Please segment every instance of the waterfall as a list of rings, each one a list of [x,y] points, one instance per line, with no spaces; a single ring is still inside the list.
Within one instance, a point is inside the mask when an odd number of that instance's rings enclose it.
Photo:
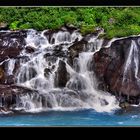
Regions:
[[[19,86],[26,87],[37,92],[32,94],[28,93],[27,94],[18,96],[14,109],[22,109],[30,112],[46,110],[67,110],[84,109],[88,108],[93,109],[99,112],[110,112],[114,110],[119,108],[118,103],[114,96],[109,94],[109,93],[98,90],[98,82],[92,66],[94,53],[101,49],[103,40],[98,38],[99,34],[96,36],[92,36],[85,46],[87,49],[79,53],[79,55],[73,59],[73,65],[68,64],[68,56],[69,48],[76,42],[82,41],[83,37],[77,30],[70,32],[65,29],[62,31],[55,32],[48,37],[45,33],[47,34],[48,30],[42,32],[38,32],[34,30],[28,30],[26,39],[25,37],[26,44],[20,54],[21,58],[27,58],[25,59],[19,59],[19,68],[16,74],[16,84]],[[13,74],[14,67],[15,63],[15,59],[10,59],[8,66],[8,73],[9,75]],[[29,47],[35,51],[31,53],[25,50]],[[56,79],[59,77],[61,79]],[[60,87],[59,85],[63,85]]]
[[[138,78],[139,63],[139,51],[138,44],[136,44],[136,41],[132,40],[131,45],[128,51],[128,55],[126,60],[128,61],[125,62],[124,69],[123,78],[123,82],[124,84],[125,80],[129,78],[131,80],[132,80],[132,76],[134,75],[134,77],[137,81],[138,84],[140,81],[139,76]],[[133,74],[132,74],[129,73],[130,69],[133,69]]]
[[[93,48],[90,48],[85,52],[80,53],[78,59],[74,65],[79,65],[79,72],[77,72],[73,70],[71,74],[71,79],[68,81],[67,86],[69,88],[75,90],[81,91],[83,95],[81,95],[82,97],[85,93],[85,99],[83,99],[83,108],[92,108],[96,110],[98,112],[109,112],[113,110],[114,109],[118,108],[118,105],[116,100],[114,96],[112,96],[108,93],[102,92],[104,91],[99,91],[97,87],[98,83],[92,67],[92,60],[94,53],[100,50],[102,42],[102,40],[98,40],[97,41],[95,37],[92,42],[93,44],[89,46]],[[95,46],[95,41],[96,41],[96,45],[98,46]],[[68,66],[67,68],[69,69],[70,67]],[[90,51],[93,50],[95,51]],[[70,71],[72,70],[67,70]],[[84,104],[85,103],[87,104]]]
[[[13,71],[15,66],[15,59],[9,59],[8,66],[8,72],[7,70],[8,75],[13,75]]]

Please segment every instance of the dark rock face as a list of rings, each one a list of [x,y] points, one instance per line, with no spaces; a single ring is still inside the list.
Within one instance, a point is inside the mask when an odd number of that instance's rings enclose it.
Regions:
[[[59,62],[59,66],[57,72],[56,71],[55,85],[57,87],[65,87],[67,82],[69,79],[69,75],[67,71],[65,62],[64,62],[60,60]]]
[[[57,32],[62,32],[63,33],[67,32],[71,34],[78,29],[72,26],[64,25],[66,26],[62,26],[60,29],[52,30],[46,30],[44,33],[44,35],[48,40],[50,44],[54,44],[55,40],[55,38],[53,38],[53,35],[59,33]],[[62,40],[66,40],[65,36]]]
[[[11,107],[15,104],[16,104],[17,96],[23,95],[28,93],[31,94],[36,92],[38,91],[34,91],[32,90],[27,88],[14,85],[0,85],[0,95],[1,107],[2,107],[6,109],[10,108]]]
[[[4,32],[0,32],[0,63],[1,61],[0,68],[0,101],[1,105],[0,107],[0,111],[9,111],[10,107],[17,103],[16,102],[17,96],[19,96],[21,94],[32,93],[32,90],[14,85],[15,84],[16,76],[15,74],[19,68],[19,64],[18,64],[21,58],[19,56],[21,52],[24,48],[26,43],[25,40],[26,35],[27,36],[26,31],[16,31],[11,32],[3,31]],[[14,59],[15,61],[15,65],[13,69],[13,75],[9,75],[7,72],[8,68],[8,63],[10,59]],[[3,29],[3,28],[4,27],[0,28]],[[5,26],[4,28],[6,28]]]
[[[48,77],[50,73],[52,73],[50,69],[49,68],[45,68],[44,71],[44,76],[47,78]]]
[[[0,84],[14,84],[15,82],[15,78],[16,78],[14,74],[16,73],[19,68],[19,64],[18,63],[20,60],[21,59],[20,56],[21,51],[24,49],[25,45],[26,44],[25,39],[27,36],[27,31],[25,30],[18,31],[8,32],[6,31],[0,32],[0,63],[1,61],[0,70]],[[8,75],[7,71],[8,69],[8,63],[10,59],[14,59],[15,61],[15,66],[13,70],[13,75]]]
[[[109,48],[103,48],[97,52],[93,56],[93,60],[90,65],[89,71],[94,71],[96,76],[99,83],[98,87],[100,90],[107,91],[116,96],[120,102],[120,106],[124,108],[132,104],[139,104],[140,98],[140,37],[128,37],[130,38],[121,39],[114,41]],[[73,27],[68,27],[67,25],[59,30],[54,31],[50,30],[44,32],[44,34],[53,48],[46,47],[43,51],[45,51],[44,56],[45,59],[48,64],[44,71],[44,75],[47,79],[54,71],[57,66],[55,62],[60,58],[59,63],[58,69],[55,73],[55,87],[64,88],[67,83],[67,88],[73,90],[78,91],[86,89],[86,86],[82,77],[77,77],[68,83],[70,76],[67,70],[65,60],[67,60],[67,63],[73,68],[79,56],[79,53],[89,50],[90,44],[93,52],[96,46],[96,43],[88,41],[99,33],[98,32],[88,35],[84,36],[79,42],[77,38],[73,43],[70,43],[68,50],[65,48],[69,39],[69,35],[73,33],[76,29]],[[0,99],[2,104],[0,108],[8,109],[16,103],[17,96],[28,93],[32,93],[37,92],[27,88],[23,87],[16,86],[17,74],[20,67],[21,61],[27,62],[30,58],[30,54],[34,56],[36,53],[40,53],[37,48],[29,45],[27,46],[25,39],[27,35],[27,31],[14,31],[12,32],[0,32]],[[19,82],[24,82],[33,78],[37,76],[37,71],[31,66],[28,67],[29,76],[28,77],[23,69],[22,77],[23,75],[22,81]],[[58,33],[60,31],[66,35],[58,39],[61,43],[57,45],[53,43],[56,41],[52,37],[53,35]],[[12,74],[7,74],[9,64],[9,60],[13,59],[15,62]],[[43,94],[42,97],[42,102],[43,106],[51,107],[53,105],[49,102],[52,100],[47,101]],[[86,93],[81,93],[82,100],[86,100]],[[23,50],[29,55],[20,55]],[[104,40],[103,46],[107,45],[108,40]],[[104,100],[102,100],[102,104],[109,104]],[[69,91],[68,95],[74,94],[73,96],[77,95]],[[79,71],[78,64],[76,70],[77,73]],[[64,103],[64,106],[68,105]]]
[[[23,48],[23,47],[25,44],[24,36],[25,38],[26,36],[26,32],[24,31],[20,31],[18,32],[1,32],[0,35],[0,62],[4,61],[5,59],[12,58],[16,58],[20,53]]]
[[[27,53],[31,53],[35,52],[35,49],[31,46],[26,46],[26,51]]]
[[[7,76],[7,84],[12,85],[10,84],[15,84],[15,79],[14,75],[11,75]]]
[[[71,65],[73,65],[73,62],[74,58],[79,56],[79,53],[83,52],[81,51],[86,51],[87,47],[86,49],[87,43],[85,40],[80,40],[82,41],[79,41],[75,43],[71,46],[69,48],[68,63]]]
[[[5,80],[5,74],[3,69],[2,68],[1,66],[0,69],[0,82],[3,83],[5,82],[4,78]]]
[[[140,58],[139,59],[140,53],[140,44],[138,43],[140,38],[138,37],[132,37],[130,38],[122,39],[114,41],[109,48],[103,48],[98,52],[94,55],[93,59],[94,67],[95,72],[100,84],[100,89],[108,91],[113,94],[121,98],[118,99],[120,99],[124,98],[124,100],[130,103],[134,103],[135,104],[139,102],[140,90],[140,82],[139,84],[140,72],[139,68],[138,66],[138,71],[136,68],[137,64],[139,67]],[[135,46],[132,46],[132,41],[135,42]],[[135,52],[135,50],[137,46],[137,50]]]
[[[74,44],[69,48],[70,54],[70,55],[72,58],[73,60],[74,57],[78,57],[78,54],[81,52],[86,50],[86,47],[85,49],[87,42],[83,40],[78,42],[77,42]]]

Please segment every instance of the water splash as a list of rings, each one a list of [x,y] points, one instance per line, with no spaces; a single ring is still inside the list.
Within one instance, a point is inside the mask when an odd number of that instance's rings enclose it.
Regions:
[[[83,107],[91,108],[95,109],[98,112],[110,112],[113,110],[118,108],[118,104],[114,96],[112,96],[108,93],[103,92],[98,90],[97,86],[98,84],[97,80],[92,67],[92,61],[94,53],[100,50],[102,40],[100,43],[98,40],[99,45],[97,45],[96,50],[94,45],[94,50],[95,51],[91,52],[93,49],[89,48],[90,49],[86,51],[88,52],[83,52],[79,54],[79,58],[78,59],[76,58],[77,61],[73,61],[77,63],[73,65],[78,65],[80,70],[79,71],[78,73],[76,72],[73,73],[74,69],[73,71],[68,69],[71,67],[67,67],[69,72],[70,70],[71,72],[71,79],[68,81],[67,86],[69,88],[75,90],[81,91],[83,95],[86,93],[85,98],[82,102],[87,104]],[[94,41],[96,40],[94,37]]]

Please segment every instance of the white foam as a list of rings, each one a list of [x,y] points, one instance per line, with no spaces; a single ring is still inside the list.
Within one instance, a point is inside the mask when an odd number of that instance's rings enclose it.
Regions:
[[[56,56],[44,58],[44,54],[48,53],[52,54],[55,46],[59,45],[64,44],[62,51],[68,51],[69,46],[73,44],[75,40],[79,41],[83,38],[81,34],[76,31],[70,33],[67,31],[60,31],[53,34],[50,43],[49,43],[48,39],[44,36],[44,32],[40,33],[34,30],[29,30],[26,40],[26,46],[31,46],[35,48],[36,52],[28,55],[29,61],[25,62],[26,61],[20,61],[20,67],[19,71],[17,75],[17,84],[32,89],[38,90],[38,93],[31,95],[28,94],[20,97],[20,101],[17,104],[16,108],[22,109],[28,112],[39,112],[44,110],[46,111],[51,109],[54,110],[59,110],[63,111],[70,110],[89,109],[93,109],[99,112],[110,112],[115,110],[119,108],[118,103],[115,98],[108,93],[102,92],[97,89],[98,82],[97,81],[94,73],[91,69],[92,59],[95,52],[99,51],[102,46],[103,40],[98,38],[98,36],[93,38],[88,42],[93,45],[88,46],[88,51],[80,53],[78,58],[76,64],[79,68],[79,73],[72,67],[67,63],[67,58],[54,57]],[[59,65],[60,60],[64,61],[66,65],[67,72],[70,74],[70,78],[66,85],[65,89],[55,88],[55,76],[57,72]],[[46,68],[51,70],[46,77],[44,71]],[[22,56],[27,55],[24,50],[21,54]],[[34,77],[33,69],[36,74]],[[74,85],[76,89],[72,89]],[[42,100],[46,100],[44,104]],[[78,88],[81,86],[81,89]],[[22,104],[22,107],[19,105]],[[29,70],[32,68],[33,70]]]

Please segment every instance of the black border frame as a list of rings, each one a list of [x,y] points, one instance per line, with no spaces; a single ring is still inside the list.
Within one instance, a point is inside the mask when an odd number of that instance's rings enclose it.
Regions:
[[[0,0],[0,6],[140,6],[140,1],[138,0]]]
[[[83,6],[85,7],[90,6],[122,6],[139,6],[140,8],[140,1],[138,0],[10,0],[12,1],[6,0],[0,0],[0,6],[7,6],[5,7],[12,6],[29,6],[27,7],[34,6],[32,7],[37,6],[69,6],[71,7],[76,6],[74,7],[80,6],[78,7]],[[91,126],[90,128],[107,128],[109,127],[104,126],[96,127],[97,126]],[[118,128],[122,127],[121,126],[115,127],[110,126],[109,128]],[[93,137],[95,136],[95,129],[94,131],[91,135],[91,137],[93,133]],[[82,126],[80,127],[73,127],[76,128],[82,128],[87,126]],[[63,127],[59,126],[62,128],[72,128],[70,127]],[[131,126],[127,126],[129,127],[123,127],[124,128],[131,128]],[[63,135],[64,132],[61,131],[61,128],[60,130],[62,135]],[[37,127],[40,128],[47,128],[43,126],[41,127]],[[14,127],[3,127],[6,128],[12,128]],[[48,133],[45,132],[47,138]],[[59,128],[58,126],[54,128]],[[27,127],[30,128],[34,128],[32,127]],[[107,134],[110,135],[110,132]],[[55,127],[51,127],[49,128],[53,128]],[[16,128],[19,126],[15,127],[14,128]],[[47,129],[49,127],[48,125]],[[138,126],[134,127],[137,128],[137,127]],[[23,128],[21,127],[19,127],[19,128]],[[99,131],[100,133],[100,130],[98,129]],[[71,133],[70,131],[69,135]],[[82,136],[81,133],[80,135]],[[24,128],[26,128],[25,126]],[[86,127],[88,128],[90,127]],[[64,131],[64,129],[62,130]],[[109,131],[111,130],[109,129]]]

